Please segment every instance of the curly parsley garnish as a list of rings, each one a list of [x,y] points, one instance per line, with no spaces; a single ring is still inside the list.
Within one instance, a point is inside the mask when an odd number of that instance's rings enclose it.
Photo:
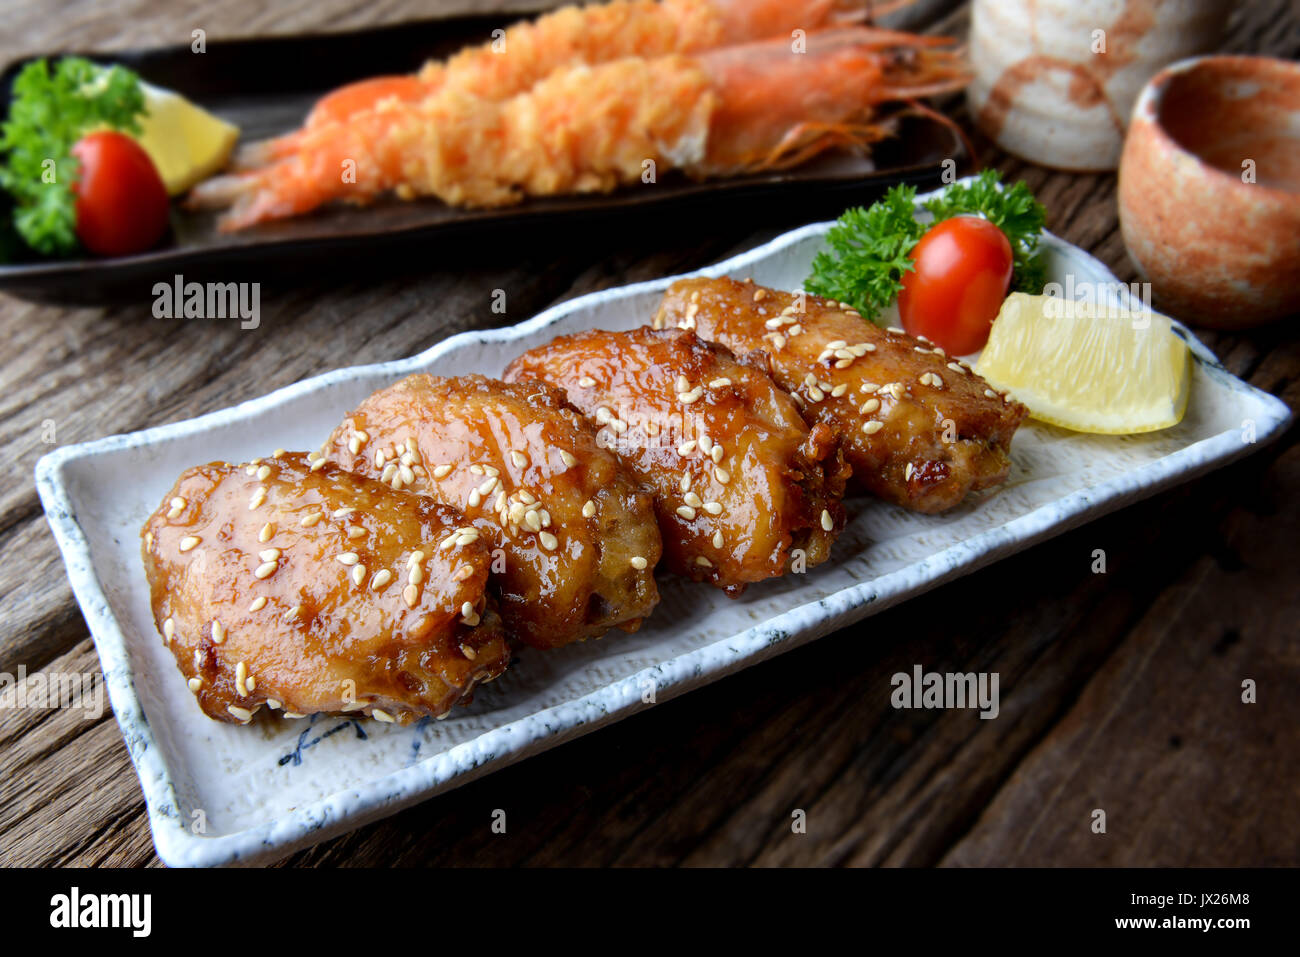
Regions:
[[[70,152],[78,140],[90,130],[106,127],[134,134],[140,133],[138,118],[146,109],[138,75],[120,66],[103,67],[80,57],[63,57],[51,68],[45,59],[29,62],[15,78],[8,118],[0,128],[0,185],[9,193],[13,203],[13,228],[30,248],[47,255],[66,254],[77,250],[75,203],[72,187],[78,175],[77,162]]]
[[[813,261],[811,274],[804,284],[807,291],[852,305],[865,317],[873,319],[898,296],[904,273],[915,269],[909,255],[931,224],[918,222],[915,217],[916,188],[899,184],[869,208],[849,208],[825,236],[829,250],[818,253]],[[1012,290],[1040,294],[1046,281],[1046,267],[1037,246],[1045,223],[1045,210],[1022,181],[1004,188],[996,171],[984,170],[968,184],[952,184],[941,194],[923,204],[936,223],[959,215],[981,215],[1005,233],[1013,250]]]

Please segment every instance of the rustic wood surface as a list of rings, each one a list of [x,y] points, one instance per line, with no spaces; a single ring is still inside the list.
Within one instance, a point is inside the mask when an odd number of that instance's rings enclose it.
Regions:
[[[1296,542],[1300,537],[1300,452],[1294,427],[1282,440],[1241,462],[1080,529],[782,657],[287,860],[296,865],[865,865],[1300,864],[1300,627]],[[714,222],[684,233],[640,232],[510,250],[510,256],[467,255],[395,276],[347,276],[263,292],[261,329],[249,333],[228,322],[195,329],[151,317],[149,301],[102,309],[61,309],[0,297],[0,447],[8,464],[0,484],[0,670],[97,671],[98,662],[31,482],[47,422],[62,445],[196,416],[346,364],[383,361],[415,353],[458,331],[520,320],[563,298],[704,265],[795,224]],[[0,863],[34,865],[156,865],[141,793],[113,718],[85,722],[75,712],[0,710]],[[209,38],[358,26],[511,4],[346,0],[32,3],[6,0],[0,62],[35,52],[181,43],[199,26]],[[1106,262],[1122,280],[1135,278],[1118,232],[1114,176],[1054,173],[1007,157],[977,140],[986,161],[1031,185],[1049,209],[1049,227]],[[930,670],[1000,672],[1002,717],[982,722],[971,712],[904,712],[888,707],[889,676],[918,662]],[[1300,407],[1300,350],[1292,321],[1245,335],[1203,334],[1230,371]],[[1290,0],[1239,3],[1224,48],[1294,57],[1300,52],[1300,12]],[[493,808],[509,810],[508,836],[489,830]],[[493,288],[508,290],[509,315],[490,313]],[[1258,704],[1240,703],[1242,679],[1258,681]],[[1107,811],[1107,834],[1090,831],[1092,809]],[[1095,547],[1109,555],[1107,574],[1090,571]],[[807,813],[807,834],[791,833],[793,810]],[[964,9],[935,26],[964,30]]]

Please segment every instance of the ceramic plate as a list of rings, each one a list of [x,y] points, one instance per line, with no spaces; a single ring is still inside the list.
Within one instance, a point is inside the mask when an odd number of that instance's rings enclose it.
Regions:
[[[156,250],[120,257],[0,262],[0,291],[40,301],[100,303],[124,298],[136,300],[157,281],[170,281],[177,272],[194,281],[291,281],[342,259],[387,264],[399,257],[423,262],[437,248],[492,243],[507,231],[551,241],[556,227],[648,228],[677,222],[684,212],[700,217],[792,213],[787,222],[821,214],[808,209],[838,210],[898,182],[937,186],[944,159],[961,162],[965,149],[953,130],[932,118],[913,114],[890,118],[899,135],[877,142],[868,156],[829,154],[790,170],[698,183],[674,174],[608,194],[555,196],[495,209],[465,209],[433,200],[406,202],[385,199],[362,207],[335,205],[301,217],[228,234],[217,232],[214,215],[173,209],[171,236]],[[360,77],[416,71],[425,61],[489,39],[494,29],[509,26],[519,15],[492,14],[435,18],[340,33],[214,40],[197,56],[190,45],[91,54],[92,60],[125,64],[150,83],[176,91],[240,127],[243,142],[257,141],[297,127],[319,95]],[[26,61],[18,61],[0,73],[0,119],[7,110],[11,82]]]
[[[267,456],[274,448],[315,449],[343,415],[373,391],[413,372],[498,374],[512,357],[557,335],[589,328],[627,329],[647,322],[671,277],[591,294],[568,301],[510,329],[460,334],[413,358],[329,373],[196,419],[61,449],[38,462],[37,487],[102,662],[111,702],[142,784],[158,855],[171,866],[266,862],[363,824],[623,718],[643,707],[643,691],[652,684],[660,702],[805,643],[1079,524],[1242,456],[1280,433],[1290,415],[1283,402],[1234,378],[1182,327],[1196,357],[1190,403],[1184,422],[1164,432],[1124,437],[1081,435],[1028,421],[1015,436],[1009,482],[942,516],[917,515],[873,500],[849,501],[850,522],[827,566],[752,587],[737,601],[713,589],[664,578],[662,605],[639,631],[548,653],[524,651],[516,665],[450,719],[405,728],[336,717],[256,722],[247,728],[216,723],[201,714],[153,625],[139,547],[139,528],[181,471],[196,463]],[[798,288],[830,223],[796,230],[701,273],[745,277],[779,288]],[[1046,237],[1053,278],[1112,284],[1115,278],[1097,260],[1054,237]]]

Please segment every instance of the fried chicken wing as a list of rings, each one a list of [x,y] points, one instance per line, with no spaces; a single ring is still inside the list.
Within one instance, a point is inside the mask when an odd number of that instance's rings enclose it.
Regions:
[[[729,351],[677,330],[657,332],[647,327],[624,333],[596,331],[561,337],[516,359],[504,373],[508,381],[546,381],[564,389],[570,401],[598,427],[602,445],[616,449],[654,495],[669,570],[739,593],[749,583],[785,573],[797,549],[808,567],[825,560],[845,518],[840,501],[847,472],[830,429],[822,425],[809,430],[794,403],[760,368],[739,363]]]
[[[205,714],[220,721],[246,723],[264,706],[293,718],[316,712],[351,712],[404,724],[422,716],[443,717],[455,703],[466,701],[476,684],[496,678],[509,663],[509,649],[487,588],[489,548],[457,510],[385,486],[295,453],[240,466],[216,462],[187,470],[142,529],[143,555],[156,625]]]
[[[685,328],[740,353],[762,354],[774,379],[796,397],[808,421],[828,425],[842,440],[844,453],[853,470],[853,486],[910,509],[934,514],[957,505],[967,493],[1001,483],[1009,473],[1009,442],[1028,410],[991,387],[964,362],[954,361],[938,348],[895,329],[886,331],[867,321],[849,307],[816,296],[787,293],[729,279],[692,278],[675,282],[667,291],[654,321],[655,328]]]
[[[440,379],[420,373],[373,394],[338,426],[321,450],[330,461],[398,488],[424,494],[460,508],[493,548],[492,582],[508,634],[534,647],[550,648],[602,635],[613,626],[632,632],[659,602],[652,571],[662,550],[650,500],[615,455],[598,447],[593,432],[552,387],[509,385],[479,376]]]

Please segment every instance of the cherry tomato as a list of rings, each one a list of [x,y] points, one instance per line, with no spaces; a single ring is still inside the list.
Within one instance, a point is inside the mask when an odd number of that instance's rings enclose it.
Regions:
[[[101,131],[87,134],[75,144],[71,151],[80,163],[79,180],[74,186],[78,238],[89,251],[103,256],[119,256],[144,251],[155,245],[167,230],[169,218],[169,201],[163,182],[147,153],[133,139],[114,131]]]
[[[987,341],[992,324],[1007,294],[1013,270],[1013,253],[1005,233],[988,221],[976,216],[958,216],[936,224],[923,235],[911,254],[916,269],[904,274],[898,304],[903,329],[912,336],[923,335],[952,355],[964,355],[980,350]]]

